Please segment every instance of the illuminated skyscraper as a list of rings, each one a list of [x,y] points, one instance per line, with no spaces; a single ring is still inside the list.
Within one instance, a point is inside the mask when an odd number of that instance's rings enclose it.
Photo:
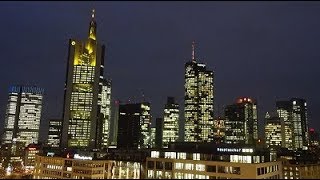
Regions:
[[[133,104],[124,104],[119,106],[118,132],[117,141],[117,148],[135,149],[146,148],[151,147],[151,127],[150,104],[146,102],[141,103]]]
[[[110,102],[108,102],[110,91],[110,83],[105,81],[103,76],[104,68],[104,64],[105,46],[98,43],[96,38],[97,26],[95,19],[94,9],[93,11],[89,27],[88,39],[85,41],[70,39],[69,43],[69,47],[66,82],[65,86],[64,105],[63,122],[62,139],[61,143],[62,147],[82,149],[98,149],[107,145],[108,144],[106,136],[109,131],[109,125],[108,121],[110,116],[110,110],[109,112]]]
[[[305,100],[303,99],[293,98],[290,100],[292,104],[292,112],[293,132],[293,140],[294,148],[303,148],[308,146],[309,138],[308,130],[309,132],[307,117],[307,104]]]
[[[162,139],[163,143],[162,146],[164,147],[168,147],[168,143],[171,142],[176,142],[178,139],[178,134],[179,110],[179,106],[175,101],[173,97],[168,97],[167,102],[164,109],[163,128],[162,134],[163,132]]]
[[[288,130],[286,130],[287,135],[286,133],[287,138],[286,137],[286,143],[290,144],[290,141],[287,142],[287,139],[289,139],[289,136],[292,140],[292,147],[288,147],[294,149],[305,148],[308,146],[309,140],[308,128],[307,113],[307,104],[305,100],[297,98],[293,98],[289,101],[280,101],[276,102],[277,110],[279,117],[283,117]],[[287,132],[291,131],[291,133]]]
[[[51,147],[58,148],[60,145],[60,139],[61,135],[62,123],[61,119],[50,119],[49,122],[48,140],[48,145]]]
[[[156,138],[156,127],[151,127],[150,130],[150,135],[151,143],[150,141],[151,147],[151,148],[155,148],[156,146],[156,142],[155,144]]]
[[[214,80],[213,75],[213,71],[207,70],[205,64],[200,63],[196,63],[194,47],[195,48],[193,41],[192,48],[192,61],[185,63],[185,108],[185,136],[184,141],[189,142],[209,142],[212,140],[213,122],[214,89],[213,82]]]
[[[238,144],[236,143],[245,144],[255,144],[258,139],[257,115],[257,106],[255,102],[250,98],[239,98],[236,103],[232,105],[228,105],[225,109],[226,127],[226,131],[225,135],[226,135],[225,139],[226,143],[231,143]]]
[[[104,148],[108,148],[109,145],[111,145],[110,137],[111,133],[111,110],[111,80],[103,80],[103,83],[101,95],[101,104],[99,104],[101,107],[101,112],[103,116],[103,122],[102,127],[103,125],[102,138],[102,145]]]
[[[274,148],[285,147],[285,125],[283,119],[276,116],[270,116],[268,112],[267,111],[265,118],[265,134],[267,148],[268,147]]]
[[[293,129],[292,124],[290,118],[291,120],[291,110],[292,112],[291,103],[288,101],[277,101],[276,104],[277,112],[279,117],[283,119],[284,123],[285,135],[285,142],[284,147],[289,149],[293,149]]]
[[[9,90],[9,95],[8,102],[5,119],[5,126],[4,133],[2,137],[2,144],[8,144],[10,145],[21,144],[25,147],[32,143],[38,143],[40,122],[41,116],[43,95],[44,93],[44,89],[36,87],[20,86],[12,86]]]

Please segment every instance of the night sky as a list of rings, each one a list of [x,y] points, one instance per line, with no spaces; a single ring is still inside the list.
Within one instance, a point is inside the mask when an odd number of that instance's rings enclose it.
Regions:
[[[8,95],[8,86],[17,84],[36,85],[45,89],[44,105],[41,128],[41,138],[45,140],[48,127],[48,118],[61,118],[69,38],[86,39],[92,8],[96,9],[96,16],[98,27],[98,42],[106,44],[105,75],[113,80],[112,98],[116,99],[138,101],[142,100],[142,91],[151,104],[153,118],[161,117],[167,96],[175,96],[180,104],[180,111],[183,111],[184,81],[184,64],[191,59],[191,41],[196,40],[196,56],[199,62],[205,63],[208,69],[215,72],[215,108],[219,107],[221,114],[223,106],[234,103],[238,96],[248,96],[257,99],[260,130],[263,126],[265,112],[275,110],[275,100],[287,100],[293,97],[306,98],[308,105],[310,127],[320,129],[320,94],[320,86],[318,82],[320,61],[320,2],[0,2],[0,36],[1,42],[0,79],[0,118],[3,125]]]

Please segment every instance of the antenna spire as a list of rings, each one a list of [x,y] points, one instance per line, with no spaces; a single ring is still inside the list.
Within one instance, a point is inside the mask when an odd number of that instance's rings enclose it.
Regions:
[[[91,18],[90,24],[89,27],[89,39],[96,40],[96,33],[97,25],[95,19],[95,9],[92,9]]]
[[[95,9],[92,9],[92,13],[91,16],[93,20],[95,17]]]
[[[195,42],[193,39],[192,44],[192,61],[196,62],[195,61]]]

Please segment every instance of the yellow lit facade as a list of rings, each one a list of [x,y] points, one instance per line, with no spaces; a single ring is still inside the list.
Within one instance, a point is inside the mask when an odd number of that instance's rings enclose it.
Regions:
[[[72,39],[69,43],[69,61],[67,69],[67,77],[65,90],[64,109],[64,115],[62,135],[61,143],[62,147],[83,148],[96,149],[108,146],[109,133],[111,84],[105,80],[103,76],[104,64],[104,51],[105,47],[98,44],[96,36],[97,25],[94,18],[94,10],[93,12],[89,27],[89,32],[87,40],[84,42]]]

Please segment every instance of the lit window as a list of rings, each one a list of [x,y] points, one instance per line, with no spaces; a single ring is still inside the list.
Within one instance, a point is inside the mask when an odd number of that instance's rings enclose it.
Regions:
[[[160,155],[159,151],[151,151],[151,157],[154,158],[159,158],[159,153]]]
[[[200,153],[193,153],[193,160],[200,160]]]
[[[201,164],[196,164],[196,170],[199,171],[205,171],[205,165]]]

